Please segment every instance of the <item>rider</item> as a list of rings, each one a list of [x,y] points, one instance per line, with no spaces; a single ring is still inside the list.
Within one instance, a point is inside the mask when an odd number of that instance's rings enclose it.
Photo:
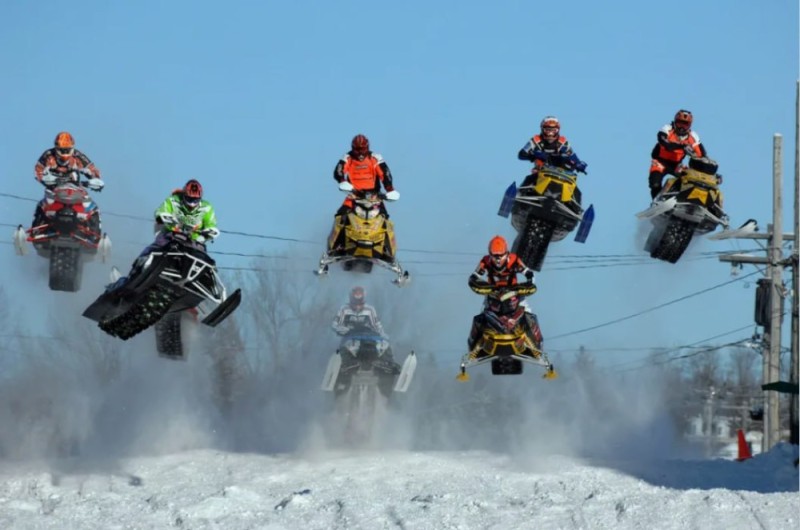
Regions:
[[[534,180],[539,168],[546,164],[570,170],[586,173],[587,164],[579,159],[572,149],[566,137],[560,135],[560,123],[557,117],[547,115],[540,123],[540,134],[535,135],[519,150],[518,159],[532,162],[536,165],[532,169],[530,175],[526,176],[523,185],[529,184]]]
[[[69,132],[64,131],[57,134],[53,148],[48,149],[42,153],[35,166],[35,178],[49,191],[56,185],[58,175],[64,175],[70,171],[76,170],[89,178],[88,185],[92,190],[100,191],[104,186],[99,170],[85,154],[75,148],[75,140]],[[43,207],[46,200],[42,199],[38,204],[34,215],[33,226],[37,226],[44,223],[45,219]],[[44,196],[47,197],[47,190]]]
[[[382,183],[388,200],[398,200],[400,195],[393,187],[393,178],[388,166],[381,155],[370,151],[369,139],[364,134],[358,134],[351,140],[351,150],[342,157],[335,167],[333,175],[341,190],[366,191],[372,191],[379,192]],[[354,194],[349,194],[335,215],[332,233],[336,232],[338,226],[342,226],[347,215],[354,207]],[[344,245],[344,231],[340,231],[336,240],[329,239],[328,254],[343,250]],[[381,213],[388,219],[388,214],[381,202]]]
[[[191,178],[182,188],[175,189],[172,193],[155,211],[155,217],[157,225],[162,225],[161,234],[177,229],[185,231],[193,241],[202,244],[215,238],[219,235],[214,207],[207,201],[203,199],[203,188],[199,181]]]
[[[706,149],[702,144],[698,134],[691,130],[693,116],[690,111],[682,109],[675,114],[673,121],[659,130],[657,134],[657,143],[654,147],[651,154],[652,160],[649,176],[649,186],[653,200],[663,188],[663,177],[667,174],[678,176],[680,172],[680,165],[686,155],[701,158],[706,156]]]
[[[122,277],[106,289],[110,290],[117,288],[127,281],[145,261],[147,256],[167,243],[168,239],[168,234],[174,231],[182,231],[188,235],[193,242],[205,248],[205,243],[211,241],[218,236],[220,232],[217,228],[216,216],[212,205],[207,201],[203,199],[203,187],[196,179],[190,179],[183,188],[175,189],[155,211],[154,216],[158,231],[154,242],[147,246],[140,254],[128,275]]]
[[[366,328],[380,336],[383,340],[388,341],[388,337],[385,332],[374,307],[366,302],[366,290],[360,286],[354,286],[351,291],[349,297],[349,302],[341,307],[332,323],[332,327],[338,335],[344,337],[353,331]],[[382,378],[378,388],[386,395],[390,394],[393,383],[393,376],[400,372],[400,367],[394,360],[392,351],[388,343],[384,342],[385,348],[379,358],[373,361],[372,366],[390,378]],[[359,364],[357,359],[351,355],[342,355],[342,364],[336,385],[342,389],[349,387],[349,380],[353,373],[353,369]]]
[[[336,333],[343,336],[355,329],[367,327],[366,328],[373,331],[385,339],[388,338],[385,333],[376,311],[372,305],[365,304],[366,290],[360,286],[356,286],[351,290],[349,298],[349,304],[342,305],[333,321],[332,326]]]
[[[526,266],[516,254],[509,252],[507,242],[503,237],[498,235],[490,240],[488,248],[489,253],[482,257],[474,272],[470,275],[468,283],[470,287],[477,292],[487,283],[492,287],[500,288],[518,285],[517,274],[523,274],[528,282],[535,286],[534,272]],[[522,300],[521,304],[525,309],[526,325],[526,332],[537,349],[541,350],[543,340],[537,317],[530,310],[526,302]],[[485,317],[483,313],[475,316],[468,341],[469,350],[473,351],[476,347],[481,336],[485,322]]]

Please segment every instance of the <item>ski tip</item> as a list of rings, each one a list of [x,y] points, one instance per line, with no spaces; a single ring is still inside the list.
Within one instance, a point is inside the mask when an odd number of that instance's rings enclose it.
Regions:
[[[469,375],[465,372],[461,373],[460,373],[456,376],[456,380],[460,382],[466,382],[470,380]]]

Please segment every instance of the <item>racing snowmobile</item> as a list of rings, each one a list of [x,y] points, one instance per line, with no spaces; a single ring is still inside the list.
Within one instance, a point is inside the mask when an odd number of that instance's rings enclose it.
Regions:
[[[723,196],[719,188],[721,178],[717,173],[718,166],[715,161],[707,158],[690,157],[688,167],[680,166],[677,172],[679,176],[669,178],[648,209],[636,214],[639,219],[650,219],[654,225],[645,244],[645,250],[654,258],[672,263],[676,263],[686,250],[695,234],[701,235],[714,231],[719,225],[727,230],[729,223],[728,217],[722,209]]]
[[[180,337],[179,320],[176,332],[173,314],[178,315],[181,311],[196,308],[203,317],[201,323],[212,327],[216,326],[231,314],[241,302],[241,292],[238,288],[229,296],[218,275],[215,261],[207,254],[204,244],[192,240],[188,232],[177,230],[162,232],[146,254],[137,259],[128,278],[119,278],[84,311],[84,316],[98,322],[99,327],[108,334],[126,340],[156,324],[166,316],[168,325],[173,327],[169,336],[173,340]],[[176,352],[175,345],[164,345],[162,353]]]
[[[581,193],[577,186],[577,172],[571,169],[570,159],[563,160],[556,166],[551,154],[551,160],[526,178],[518,189],[514,181],[506,190],[498,214],[503,217],[511,216],[511,224],[518,233],[512,245],[512,251],[516,253],[527,266],[536,271],[541,270],[550,243],[562,240],[580,224],[575,240],[582,243],[586,241],[594,219],[594,210],[592,205],[584,212],[581,205]]]
[[[314,272],[318,275],[327,275],[331,264],[341,262],[344,270],[370,273],[375,264],[394,272],[397,277],[392,281],[399,286],[405,285],[410,279],[408,271],[404,270],[396,258],[396,244],[393,222],[386,217],[383,203],[387,198],[386,194],[373,191],[356,191],[349,182],[342,182],[339,187],[341,191],[349,192],[354,204],[350,212],[338,219],[329,236],[328,247],[332,249],[337,239],[343,238],[343,247],[325,251],[320,259],[319,268]]]
[[[383,336],[368,328],[361,326],[348,332],[342,339],[340,346],[330,359],[323,379],[322,390],[335,392],[340,397],[353,387],[358,388],[357,393],[361,393],[368,382],[388,398],[392,392],[406,392],[413,376],[416,366],[416,357],[413,351],[407,356],[402,366],[394,361],[389,341]]]
[[[467,369],[490,362],[493,375],[520,375],[523,371],[523,363],[545,367],[544,379],[553,379],[557,377],[553,365],[541,348],[541,332],[534,317],[528,314],[522,300],[537,290],[533,284],[527,283],[504,287],[494,287],[482,280],[470,284],[475,293],[487,295],[483,313],[476,318],[476,324],[480,326],[481,334],[470,351],[463,356],[457,380],[468,381]]]
[[[344,429],[343,436],[351,443],[362,443],[369,442],[381,421],[386,417],[383,413],[385,406],[393,392],[406,392],[413,377],[417,361],[413,350],[407,357],[402,366],[394,361],[388,340],[373,330],[362,327],[351,330],[343,337],[339,348],[330,359],[323,379],[322,390],[334,393],[336,399],[335,403],[339,418],[339,427]]]
[[[102,232],[99,212],[96,204],[87,191],[87,187],[95,191],[101,191],[104,184],[100,179],[81,180],[82,173],[75,169],[64,174],[44,174],[55,179],[53,185],[46,189],[42,209],[45,221],[26,230],[21,224],[14,232],[14,244],[17,255],[25,255],[27,251],[26,241],[32,243],[37,254],[49,259],[49,288],[58,291],[76,292],[80,290],[84,262],[93,259],[99,254],[103,262],[108,257],[111,247],[110,238]]]

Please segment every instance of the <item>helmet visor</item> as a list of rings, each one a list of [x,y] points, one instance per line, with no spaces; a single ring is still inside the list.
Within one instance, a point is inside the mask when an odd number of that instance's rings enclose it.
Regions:
[[[74,148],[56,148],[56,151],[59,156],[65,158],[72,156],[74,152]]]

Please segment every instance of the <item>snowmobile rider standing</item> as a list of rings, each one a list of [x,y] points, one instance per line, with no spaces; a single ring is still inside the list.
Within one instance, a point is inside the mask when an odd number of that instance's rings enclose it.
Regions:
[[[85,154],[75,148],[75,138],[68,132],[64,131],[57,134],[53,147],[44,151],[38,160],[34,168],[36,180],[46,187],[45,198],[48,191],[55,187],[58,177],[65,175],[71,171],[76,171],[88,177],[88,187],[95,191],[101,191],[104,186],[99,169],[94,164]],[[44,224],[45,220],[43,207],[44,199],[38,203],[34,216],[33,226]]]
[[[673,121],[659,130],[657,134],[657,143],[654,147],[651,154],[652,159],[649,176],[649,184],[651,195],[653,199],[659,194],[663,186],[663,178],[667,173],[678,177],[679,167],[685,156],[689,155],[700,158],[706,157],[706,149],[702,144],[698,134],[691,130],[693,116],[690,111],[682,109],[675,114]]]
[[[400,196],[393,186],[393,179],[391,171],[381,155],[371,151],[368,138],[362,134],[358,134],[351,140],[351,150],[342,157],[335,167],[333,175],[341,191],[369,191],[380,192],[381,184],[386,192],[386,198],[393,201],[398,200]],[[337,231],[336,227],[343,224],[348,213],[354,208],[354,196],[350,193],[335,215],[333,232]],[[341,250],[344,246],[344,231],[341,231],[339,236],[334,242],[329,238],[329,254]],[[382,202],[381,211],[388,220],[389,216]]]
[[[510,287],[518,284],[517,275],[522,274],[530,284],[535,286],[534,271],[528,268],[515,253],[510,253],[505,239],[498,235],[491,239],[488,246],[489,253],[483,256],[475,270],[469,277],[468,284],[473,291],[483,294],[486,284],[494,288]],[[522,300],[521,304],[525,308],[526,324],[526,332],[538,349],[541,349],[543,339],[538,323],[538,319],[531,311],[526,302]],[[482,334],[485,321],[484,313],[475,316],[468,341],[468,345],[470,352],[475,349]]]
[[[351,290],[348,304],[342,305],[333,321],[332,326],[336,333],[343,336],[356,329],[361,329],[365,328],[373,331],[385,339],[388,339],[373,305],[366,304],[366,290],[360,286],[356,286]]]
[[[530,174],[525,179],[522,185],[528,185],[534,181],[539,168],[546,164],[565,169],[586,173],[587,164],[579,159],[572,149],[566,137],[560,135],[560,122],[555,116],[546,116],[540,123],[540,134],[535,135],[519,150],[518,159],[533,162],[535,165]]]

